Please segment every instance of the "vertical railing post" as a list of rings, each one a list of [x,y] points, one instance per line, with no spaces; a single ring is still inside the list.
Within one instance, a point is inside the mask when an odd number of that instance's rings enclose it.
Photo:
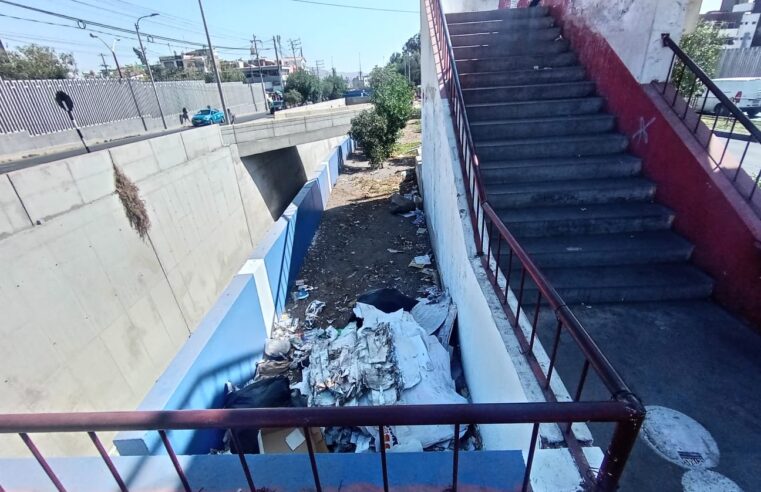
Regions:
[[[381,461],[382,469],[382,476],[383,482],[384,492],[389,492],[389,488],[387,468],[386,445],[383,425],[379,425],[378,429],[379,433],[379,439],[378,443],[380,450]]]
[[[170,459],[183,486],[185,492],[193,492],[190,486],[187,478],[169,440],[165,430],[159,430],[158,432],[165,448],[170,457]]]
[[[627,403],[632,407],[632,417],[628,420],[618,422],[609,446],[606,451],[597,476],[597,490],[607,492],[617,490],[626,463],[635,443],[645,415],[644,409],[639,401],[632,394],[627,395],[620,395],[617,400],[623,403]]]
[[[460,436],[460,424],[455,424],[454,429],[454,441],[453,464],[453,474],[451,492],[457,492],[458,484],[459,460]]]
[[[321,483],[318,470],[310,432],[309,427],[304,427],[303,432],[306,440],[311,467],[316,491],[318,492],[322,492]]]
[[[31,439],[26,433],[19,433],[20,437],[42,468],[55,487],[60,492],[66,492],[65,488],[60,481],[36,446]]]

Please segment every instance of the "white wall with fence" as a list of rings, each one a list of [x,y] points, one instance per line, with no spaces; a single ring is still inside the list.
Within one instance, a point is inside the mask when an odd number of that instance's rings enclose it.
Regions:
[[[761,76],[761,47],[750,47],[752,48],[723,49],[721,55],[716,72],[715,78],[738,77],[746,77]]]
[[[0,80],[0,135],[24,131],[30,136],[42,135],[71,129],[71,123],[66,112],[57,105],[54,99],[56,92],[61,90],[69,94],[74,103],[73,115],[81,128],[133,119],[138,120],[142,117],[148,119],[160,118],[159,108],[150,82],[130,81],[135,94],[133,100],[127,80],[111,79],[75,80]],[[182,108],[187,108],[191,115],[196,111],[208,105],[222,109],[216,84],[209,84],[202,81],[171,81],[156,83],[157,92],[168,126],[178,126]],[[222,83],[226,105],[237,115],[266,111],[260,84],[245,84],[238,82]]]

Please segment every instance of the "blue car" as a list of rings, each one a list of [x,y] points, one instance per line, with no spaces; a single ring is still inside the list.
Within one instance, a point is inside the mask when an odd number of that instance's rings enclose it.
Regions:
[[[191,119],[192,126],[202,126],[209,125],[217,123],[223,123],[225,119],[223,112],[217,109],[211,108],[199,110]]]

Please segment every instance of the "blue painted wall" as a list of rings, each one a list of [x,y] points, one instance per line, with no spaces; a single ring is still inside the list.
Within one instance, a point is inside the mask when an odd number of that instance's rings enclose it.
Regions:
[[[266,329],[262,311],[261,295],[251,274],[240,274],[235,276],[213,307],[137,409],[144,410],[167,409],[165,410],[219,408],[223,402],[223,387],[227,380],[241,385],[254,376],[255,363],[261,359],[266,338]],[[332,188],[336,181],[342,162],[352,148],[348,137],[340,146],[335,148],[325,162],[304,186],[283,215],[270,230],[250,258],[264,260],[270,292],[278,315],[284,309],[288,293],[296,278],[315,233]],[[220,447],[223,430],[215,431],[173,431],[168,435],[177,454],[207,454],[210,448]],[[157,433],[130,432],[119,434],[114,441],[121,455],[165,454]]]

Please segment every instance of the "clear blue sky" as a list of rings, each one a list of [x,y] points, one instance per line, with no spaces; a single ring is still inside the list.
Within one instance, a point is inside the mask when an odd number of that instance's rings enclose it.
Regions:
[[[419,31],[419,13],[376,11],[318,5],[290,0],[204,0],[204,9],[214,45],[248,48],[252,33],[267,41],[263,55],[273,56],[271,39],[275,33],[281,36],[284,50],[290,55],[287,39],[300,37],[308,64],[313,65],[315,60],[323,59],[325,68],[331,67],[331,60],[339,72],[358,71],[360,53],[363,71],[386,62],[393,51],[400,51],[405,40]],[[131,29],[136,17],[157,11],[160,16],[140,21],[141,31],[206,44],[197,0],[12,0],[16,3],[65,14],[78,18]],[[104,28],[88,26],[85,30],[19,20],[0,16],[0,38],[9,49],[32,42],[53,46],[58,51],[73,52],[81,71],[97,70],[101,62],[98,53],[108,53],[100,42],[88,36],[89,28],[107,32]],[[418,12],[419,0],[313,0],[318,2]],[[74,26],[76,22],[0,3],[0,14]],[[109,42],[114,37],[121,37],[116,50],[121,64],[136,63],[137,59],[131,49],[138,42],[127,34],[96,34]],[[157,41],[146,45],[150,59],[157,60],[158,56],[193,48]],[[220,50],[222,59],[250,58],[246,51]]]

